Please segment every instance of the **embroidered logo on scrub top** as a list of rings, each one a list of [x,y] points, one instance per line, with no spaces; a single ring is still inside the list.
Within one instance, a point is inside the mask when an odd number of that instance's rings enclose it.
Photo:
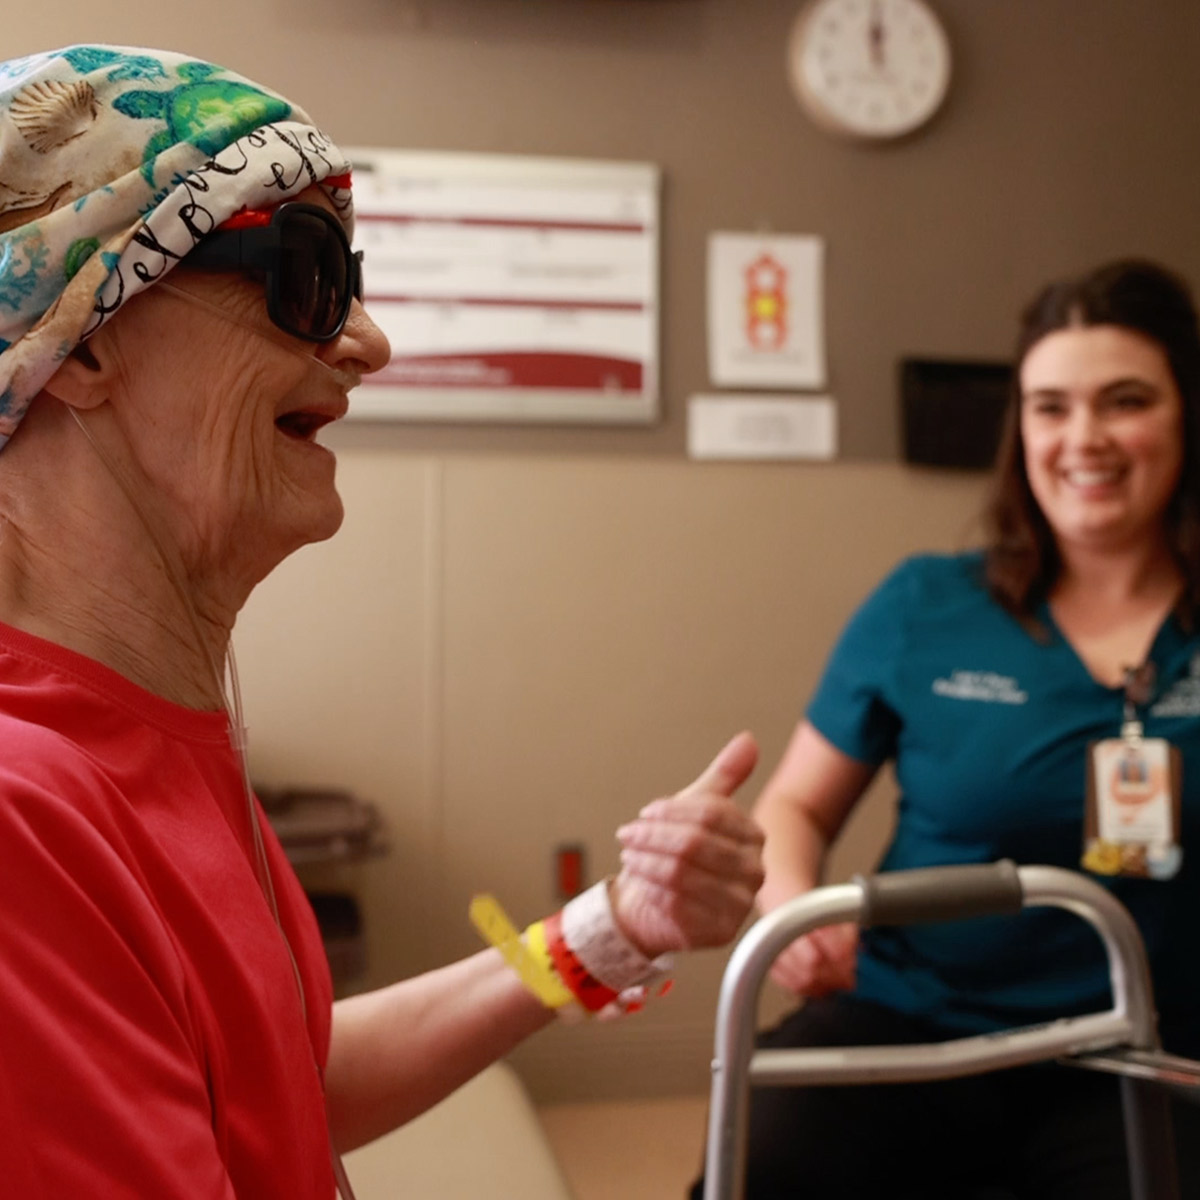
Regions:
[[[1200,715],[1200,653],[1192,657],[1189,668],[1189,674],[1172,684],[1149,709],[1150,716],[1159,717],[1187,717]]]
[[[934,694],[954,699],[1017,705],[1026,704],[1028,697],[1027,693],[1020,689],[1015,679],[992,672],[956,670],[949,679],[943,678],[936,679],[931,686]]]

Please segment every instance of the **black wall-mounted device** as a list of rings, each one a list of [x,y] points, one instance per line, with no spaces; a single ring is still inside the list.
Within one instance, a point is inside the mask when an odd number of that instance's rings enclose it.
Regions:
[[[999,362],[907,358],[900,362],[899,377],[904,461],[918,465],[984,470],[993,464],[1012,385],[1012,367]]]

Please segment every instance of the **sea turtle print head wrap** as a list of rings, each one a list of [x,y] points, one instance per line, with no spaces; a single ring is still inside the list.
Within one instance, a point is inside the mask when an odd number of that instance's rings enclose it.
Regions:
[[[8,441],[31,402],[72,349],[109,319],[128,299],[164,276],[202,237],[244,207],[265,209],[321,182],[349,232],[352,219],[348,162],[302,110],[277,94],[222,67],[169,52],[109,46],[81,45],[0,63],[0,450]]]

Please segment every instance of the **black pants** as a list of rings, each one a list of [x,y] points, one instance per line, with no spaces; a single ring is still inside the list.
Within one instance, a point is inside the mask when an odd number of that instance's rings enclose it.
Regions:
[[[1041,1065],[934,1083],[833,1087],[753,1088],[750,1093],[746,1200],[918,1200],[979,1200],[1012,1196],[1024,1200],[1130,1200],[1120,1089],[1116,1078],[1071,1067]],[[943,1040],[945,1035],[920,1022],[848,995],[811,1001],[757,1041],[760,1047],[910,1044]],[[1172,1105],[1183,1199],[1200,1197],[1200,1106],[1178,1101]],[[702,1200],[702,1180],[692,1188],[692,1200]]]

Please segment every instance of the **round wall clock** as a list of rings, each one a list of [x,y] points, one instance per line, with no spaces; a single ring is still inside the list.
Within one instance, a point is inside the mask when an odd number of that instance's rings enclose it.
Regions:
[[[943,25],[925,0],[809,0],[794,24],[788,47],[789,76],[799,102],[819,126],[833,132],[864,139],[891,139],[910,133],[928,121],[939,108],[948,90],[951,70],[951,50]]]

